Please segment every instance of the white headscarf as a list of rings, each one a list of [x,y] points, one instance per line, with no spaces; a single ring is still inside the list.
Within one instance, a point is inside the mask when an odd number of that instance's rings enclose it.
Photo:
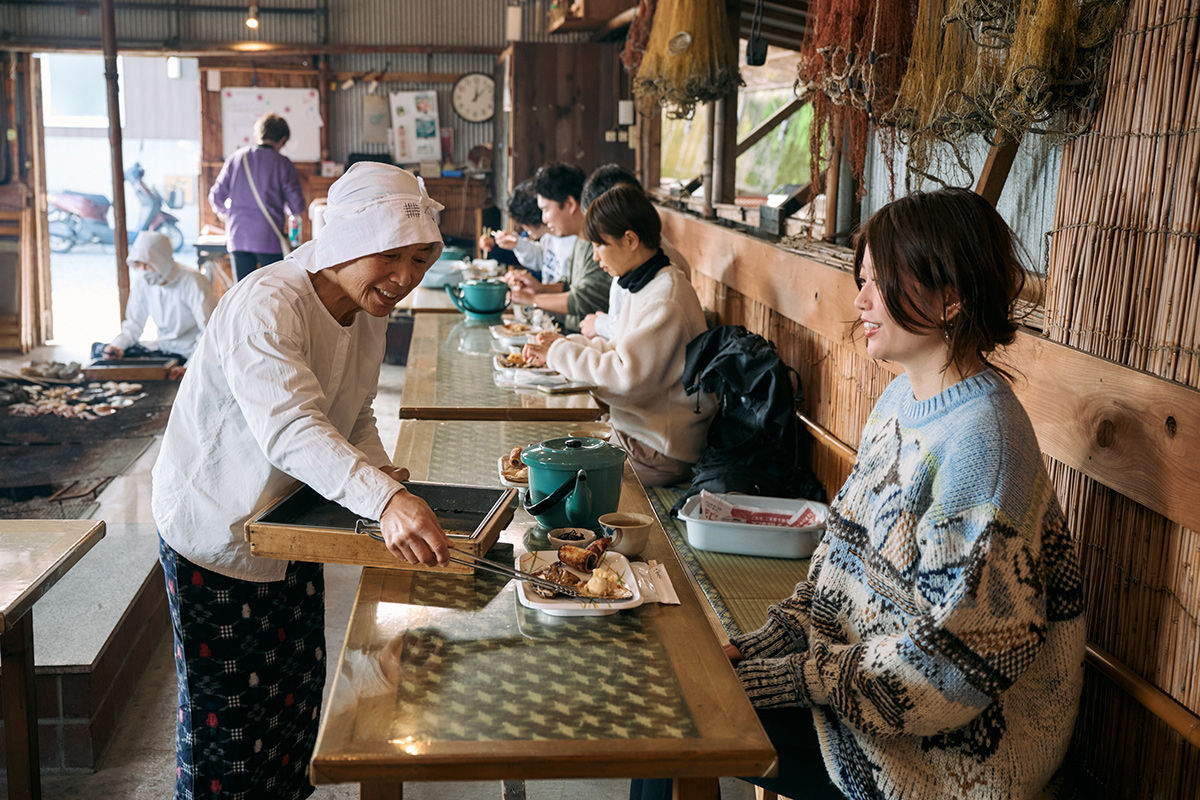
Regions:
[[[386,252],[405,245],[435,243],[431,261],[440,257],[443,242],[435,213],[445,208],[427,194],[423,180],[400,168],[376,162],[360,162],[353,165],[330,187],[323,225],[318,238],[301,246],[289,255],[311,273],[365,256]]]
[[[150,285],[161,286],[169,282],[175,275],[177,268],[181,266],[173,257],[173,249],[169,239],[164,233],[152,231],[140,231],[130,247],[126,263]],[[150,265],[152,271],[148,272],[137,270],[134,266],[135,262],[142,262]]]

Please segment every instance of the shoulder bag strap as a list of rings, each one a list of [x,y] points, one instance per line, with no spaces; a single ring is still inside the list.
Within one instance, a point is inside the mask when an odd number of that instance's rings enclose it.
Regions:
[[[281,252],[285,256],[291,252],[291,248],[286,238],[282,234],[264,204],[261,198],[248,165],[247,155],[249,149],[243,149],[241,157],[241,164],[253,195],[264,217],[281,244]]]

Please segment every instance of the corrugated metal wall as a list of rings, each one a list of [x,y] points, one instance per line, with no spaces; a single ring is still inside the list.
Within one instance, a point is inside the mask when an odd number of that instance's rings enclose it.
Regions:
[[[386,71],[392,73],[438,73],[461,74],[469,72],[484,72],[492,75],[495,57],[491,55],[451,54],[377,54],[330,57],[330,67],[335,74],[344,73],[360,76],[375,71]],[[359,80],[348,90],[337,89],[330,94],[331,118],[337,122],[331,130],[330,149],[333,160],[345,163],[348,154],[356,152],[373,153],[387,153],[386,144],[362,144],[363,121],[362,116],[363,98],[367,91],[366,82]],[[453,84],[438,82],[380,83],[376,91],[386,97],[390,92],[432,90],[437,94],[441,127],[450,127],[453,131],[455,164],[463,164],[470,149],[479,144],[492,142],[494,134],[493,122],[473,123],[462,120],[452,109],[450,95]]]
[[[1045,232],[1053,228],[1053,219],[1062,147],[1049,145],[1043,137],[1030,135],[1024,141],[1013,164],[996,208],[1014,231],[1027,251],[1029,266],[1038,274],[1045,274],[1046,256]],[[948,149],[944,151],[937,167],[929,171],[950,185],[972,188],[986,160],[990,147],[982,138],[978,138],[962,152],[970,168],[970,174],[958,168]],[[886,165],[873,140],[869,152],[877,153],[875,158],[868,158],[864,175],[867,194],[862,203],[862,220],[892,199],[890,181]],[[896,198],[921,189],[930,191],[940,187],[928,180],[921,187],[911,177],[908,186],[904,184],[906,149],[900,146],[895,158],[897,181],[894,191]]]
[[[502,47],[506,44],[505,31],[506,9],[511,0],[271,0],[259,3],[260,26],[253,31],[244,25],[248,3],[237,0],[203,0],[204,10],[188,10],[188,2],[179,2],[177,9],[166,8],[162,0],[123,0],[116,13],[117,38],[124,47],[170,47],[173,42],[220,45],[231,42],[258,41],[271,43],[393,46],[404,45]],[[99,47],[101,16],[96,6],[41,5],[29,0],[0,1],[0,36],[11,41],[33,40],[54,41],[64,46],[79,46],[90,41]],[[545,29],[551,0],[521,0],[522,40],[567,42],[584,38],[579,34],[551,35]],[[156,8],[136,9],[143,2]],[[217,10],[214,6],[228,7],[229,11]]]

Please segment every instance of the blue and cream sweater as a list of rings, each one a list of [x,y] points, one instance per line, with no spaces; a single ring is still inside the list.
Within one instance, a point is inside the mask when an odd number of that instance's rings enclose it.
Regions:
[[[825,537],[813,556],[809,576],[788,599],[770,608],[764,628],[732,639],[745,656],[737,672],[756,707],[805,706],[812,708],[827,769],[834,782],[849,798],[1013,800],[1035,796],[1062,761],[1070,739],[1082,685],[1085,632],[1078,561],[1027,415],[1007,384],[990,369],[921,402],[914,400],[907,376],[898,377],[882,394],[865,428],[855,467],[831,506]]]

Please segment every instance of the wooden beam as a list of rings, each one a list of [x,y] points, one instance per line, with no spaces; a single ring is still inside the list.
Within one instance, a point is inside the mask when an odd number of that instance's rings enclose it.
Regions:
[[[1200,485],[1200,411],[1200,391],[1047,340],[1034,333],[1022,330],[1013,346],[999,354],[998,362],[1014,366],[1014,388],[1035,426],[1042,452],[1181,525],[1200,531],[1200,505],[1195,498],[1195,487]],[[664,238],[672,242],[694,271],[702,273],[840,345],[853,347],[865,356],[863,344],[849,335],[856,289],[851,271],[664,207],[660,209]]]
[[[1013,139],[998,131],[996,142],[991,148],[980,174],[974,191],[983,197],[994,207],[996,206],[1019,148],[1020,139]]]
[[[119,319],[123,321],[130,291],[129,270],[127,263],[128,247],[124,185],[123,144],[120,113],[117,60],[117,47],[114,0],[102,0],[101,5],[103,51],[107,92],[107,103],[113,191],[114,232],[119,308]]]
[[[740,156],[796,112],[802,106],[806,103],[806,99],[796,98],[780,108],[746,135],[744,139],[737,144],[737,155]]]

